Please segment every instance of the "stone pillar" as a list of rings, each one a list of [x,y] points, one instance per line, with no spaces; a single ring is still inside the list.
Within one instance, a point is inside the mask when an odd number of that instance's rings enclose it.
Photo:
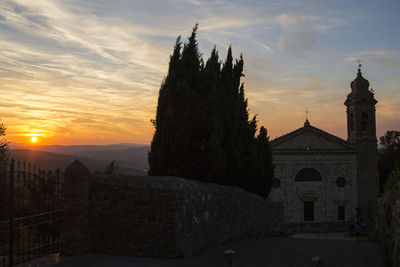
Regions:
[[[64,218],[63,227],[60,239],[60,255],[75,256],[81,255],[90,251],[90,246],[88,222],[88,196],[89,174],[89,169],[78,160],[76,160],[66,168],[64,172],[63,198],[64,212]]]
[[[235,253],[236,255],[235,251],[231,250],[226,250],[225,252],[224,250],[224,255],[225,261],[228,267],[229,266],[236,266]]]

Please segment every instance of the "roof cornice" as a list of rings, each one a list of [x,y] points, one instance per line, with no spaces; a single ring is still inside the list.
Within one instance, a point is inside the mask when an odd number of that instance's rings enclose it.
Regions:
[[[312,132],[320,136],[330,140],[347,148],[351,150],[355,150],[355,147],[350,144],[346,141],[336,136],[308,124],[289,133],[281,136],[271,141],[272,148],[273,150],[275,145],[276,146],[288,140],[293,138],[306,132]]]

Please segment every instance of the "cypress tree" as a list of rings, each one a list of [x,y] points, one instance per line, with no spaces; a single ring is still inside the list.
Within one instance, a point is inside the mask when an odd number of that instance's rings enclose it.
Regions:
[[[270,192],[275,168],[272,162],[273,162],[271,148],[271,144],[268,137],[266,128],[262,126],[260,129],[256,142],[257,150],[258,161],[260,164],[261,171],[263,178],[257,180],[257,183],[252,191],[264,197],[268,196]]]
[[[149,175],[172,175],[194,179],[201,179],[199,171],[201,171],[198,164],[199,148],[202,141],[202,125],[204,124],[200,112],[204,106],[201,96],[201,73],[203,68],[197,43],[196,38],[197,25],[196,24],[181,53],[181,45],[179,37],[175,45],[174,50],[170,60],[169,72],[160,90],[155,125],[156,129],[149,154]]]
[[[168,73],[160,88],[156,118],[153,122],[155,130],[149,154],[149,175],[170,175],[209,182],[239,186],[248,191],[256,193],[264,197],[269,194],[273,173],[271,149],[266,130],[263,126],[256,138],[257,124],[256,115],[249,121],[248,101],[245,97],[244,85],[240,81],[243,76],[243,68],[244,64],[242,55],[233,65],[232,50],[229,46],[226,59],[222,67],[216,48],[214,47],[208,60],[204,65],[196,40],[197,24],[183,47],[179,37],[176,42],[170,60]]]
[[[220,78],[221,74],[221,65],[215,45],[210,56],[205,65],[203,73],[203,78],[204,86],[203,94],[205,106],[202,113],[205,117],[204,130],[204,137],[205,141],[202,145],[203,165],[203,181],[221,183],[223,183],[222,178],[224,174],[226,162],[225,155],[221,144],[221,140],[223,136],[224,129],[223,124],[223,109],[220,103],[223,96],[221,89],[221,84]]]
[[[173,156],[175,151],[175,147],[171,141],[169,131],[173,128],[176,123],[176,119],[174,116],[174,99],[177,95],[176,91],[178,91],[177,84],[180,75],[181,65],[180,59],[181,57],[181,37],[179,36],[176,41],[173,53],[170,58],[168,74],[162,83],[159,91],[158,104],[156,114],[156,119],[152,121],[155,128],[155,132],[151,144],[151,149],[148,155],[149,168],[148,173],[150,175],[174,175],[173,164],[175,160]]]
[[[180,142],[181,146],[182,156],[183,177],[187,177],[191,179],[206,181],[212,175],[210,163],[207,159],[208,153],[212,152],[209,144],[212,137],[212,130],[209,126],[209,120],[210,116],[206,113],[209,108],[207,103],[209,94],[206,90],[206,74],[204,70],[204,65],[200,54],[198,50],[198,46],[196,38],[197,24],[193,30],[192,34],[185,45],[182,54],[183,84],[185,99],[182,99],[182,114],[186,115],[182,122],[184,125],[181,126],[185,133]]]
[[[233,60],[231,47],[229,47],[226,59],[221,72],[221,88],[222,98],[219,100],[222,107],[223,121],[223,138],[221,144],[226,157],[226,167],[224,174],[221,178],[223,183],[229,185],[238,185],[237,176],[237,167],[240,160],[240,149],[238,146],[239,140],[238,142],[239,137],[237,131],[238,104],[237,97],[237,92],[234,87],[233,78]]]

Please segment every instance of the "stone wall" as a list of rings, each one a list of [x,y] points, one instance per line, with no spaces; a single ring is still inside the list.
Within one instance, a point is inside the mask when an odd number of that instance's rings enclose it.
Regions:
[[[400,182],[398,182],[393,188],[384,194],[378,199],[377,206],[377,215],[376,226],[377,230],[380,235],[383,244],[385,249],[392,261],[394,267],[400,267]]]
[[[96,175],[91,177],[89,185],[89,225],[92,251],[113,254],[152,257],[184,257],[193,255],[210,245],[244,237],[270,235],[283,231],[284,219],[282,206],[237,188],[205,183],[173,177],[145,177]]]

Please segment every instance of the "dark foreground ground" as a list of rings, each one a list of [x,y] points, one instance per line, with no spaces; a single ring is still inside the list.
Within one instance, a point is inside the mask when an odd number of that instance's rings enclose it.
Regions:
[[[110,266],[126,267],[130,266],[137,267],[216,267],[228,266],[224,259],[224,251],[229,249],[235,251],[236,255],[236,264],[232,266],[243,267],[292,267],[313,266],[312,258],[316,256],[320,257],[322,261],[322,266],[337,266],[343,267],[347,266],[356,267],[383,267],[383,258],[381,250],[378,244],[364,241],[358,241],[349,238],[331,235],[326,237],[308,235],[300,235],[295,238],[260,238],[246,239],[235,241],[231,241],[221,245],[214,246],[191,258],[177,259],[151,259],[130,257],[114,256],[98,254],[90,254],[78,257],[57,257],[44,259],[31,263],[31,267],[45,266],[60,267],[85,267]],[[49,261],[54,261],[50,265]]]

